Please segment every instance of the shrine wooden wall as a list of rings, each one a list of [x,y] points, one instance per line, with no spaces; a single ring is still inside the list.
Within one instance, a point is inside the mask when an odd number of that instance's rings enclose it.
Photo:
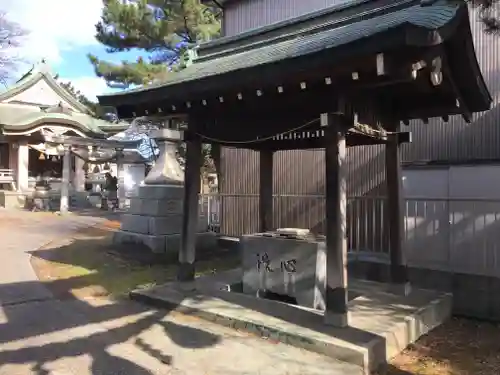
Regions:
[[[8,169],[9,167],[9,144],[7,143],[0,143],[0,168],[3,169]]]

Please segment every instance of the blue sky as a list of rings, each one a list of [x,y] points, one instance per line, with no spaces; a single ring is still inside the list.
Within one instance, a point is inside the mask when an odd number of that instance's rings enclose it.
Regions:
[[[85,0],[84,2],[76,0],[0,0],[0,11],[7,12],[7,17],[21,24],[30,33],[23,42],[23,46],[15,53],[26,61],[25,66],[20,66],[18,72],[14,74],[15,78],[20,76],[35,63],[45,58],[51,66],[54,74],[58,73],[62,81],[71,81],[73,85],[93,101],[96,95],[114,90],[107,87],[103,80],[95,76],[93,69],[86,56],[90,53],[109,61],[135,60],[140,53],[131,51],[126,53],[114,54],[106,53],[105,48],[95,40],[95,25],[99,20],[102,8],[102,0]]]
[[[81,82],[84,79],[88,79],[89,83],[94,81],[95,75],[93,67],[88,61],[87,54],[90,53],[96,56],[100,59],[115,63],[119,63],[124,60],[129,61],[135,61],[139,55],[139,51],[134,51],[110,54],[106,52],[104,47],[100,45],[94,45],[90,46],[84,46],[68,50],[61,51],[61,61],[57,64],[52,64],[54,72],[58,73],[62,80],[73,81],[77,83]],[[117,90],[102,86],[102,88],[105,92],[116,91]],[[101,88],[100,84],[96,84],[96,89]],[[87,90],[91,90],[89,87]]]

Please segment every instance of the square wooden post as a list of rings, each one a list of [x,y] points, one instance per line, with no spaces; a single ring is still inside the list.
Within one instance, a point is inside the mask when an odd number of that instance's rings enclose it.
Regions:
[[[29,147],[27,141],[19,141],[17,149],[17,187],[18,191],[24,191],[28,189],[29,181]]]
[[[260,166],[259,197],[259,208],[260,216],[259,231],[264,232],[272,230],[273,212],[273,151],[265,150],[259,151]]]
[[[184,282],[189,282],[194,281],[195,277],[196,241],[198,217],[199,213],[199,198],[201,179],[202,151],[202,144],[199,138],[186,140],[186,155],[184,175],[185,175],[184,186],[183,211],[182,224],[181,243],[179,251],[179,264],[177,276],[179,281]]]
[[[385,153],[388,210],[386,210],[389,227],[390,269],[391,281],[396,290],[406,295],[410,293],[410,289],[406,259],[404,252],[404,201],[402,189],[402,175],[401,166],[400,147],[397,134],[391,134],[388,138]],[[393,126],[394,130],[398,130],[399,126]]]
[[[347,245],[346,210],[347,206],[346,171],[346,141],[343,115],[329,114],[321,118],[325,128],[326,200],[326,257],[327,261],[326,274],[325,319],[325,323],[338,327],[345,327],[349,325],[348,318],[347,261]]]
[[[70,192],[70,183],[71,167],[72,169],[71,162],[71,147],[68,145],[64,145],[63,165],[62,176],[62,181],[60,195],[60,208],[59,210],[61,214],[69,212]]]

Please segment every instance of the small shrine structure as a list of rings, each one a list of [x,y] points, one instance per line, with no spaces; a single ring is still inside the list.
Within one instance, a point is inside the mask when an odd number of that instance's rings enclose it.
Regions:
[[[369,147],[374,144],[384,144],[386,148],[387,193],[388,211],[386,219],[390,228],[390,257],[391,283],[404,294],[409,293],[408,272],[403,246],[403,202],[401,183],[400,144],[410,141],[410,134],[400,131],[399,123],[417,119],[461,115],[468,121],[473,113],[488,110],[492,100],[477,63],[470,29],[468,7],[465,1],[406,0],[394,1],[375,0],[349,2],[300,17],[203,44],[197,50],[198,57],[184,70],[170,76],[167,82],[98,97],[101,105],[116,107],[120,119],[158,114],[187,117],[188,126],[184,133],[187,146],[178,275],[180,282],[191,282],[195,280],[196,257],[195,244],[198,216],[202,143],[217,143],[227,147],[244,147],[260,153],[260,232],[273,231],[273,154],[280,150],[324,148],[326,163],[326,262],[324,319],[327,324],[342,327],[349,325],[347,281],[346,180],[346,147]]]
[[[38,177],[42,176],[59,182],[63,176],[63,153],[54,145],[48,146],[43,137],[48,134],[56,137],[66,135],[83,139],[105,139],[128,128],[129,122],[114,122],[96,118],[89,108],[82,104],[57,81],[46,61],[37,64],[16,83],[0,94],[0,183],[10,186],[10,189],[22,193],[30,190]],[[75,191],[84,191],[86,170],[84,170],[85,161],[71,153],[71,183]],[[89,165],[90,170],[94,167]]]

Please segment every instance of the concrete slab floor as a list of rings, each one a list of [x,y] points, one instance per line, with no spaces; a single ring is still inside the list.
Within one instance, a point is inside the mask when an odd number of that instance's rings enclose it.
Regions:
[[[67,300],[63,301],[51,301],[0,306],[0,375],[73,375],[109,375],[113,374],[138,375],[361,375],[361,370],[357,367],[317,354],[227,328],[198,318],[160,309],[155,309],[132,302],[108,303],[101,304],[90,301]]]
[[[219,324],[240,330],[246,331],[300,348],[323,354],[332,358],[355,365],[367,374],[400,352],[408,345],[449,318],[451,314],[452,298],[451,294],[415,289],[408,297],[392,294],[388,285],[358,280],[350,280],[349,290],[359,296],[349,302],[350,320],[350,327],[341,329],[324,326],[322,312],[268,300],[258,299],[252,296],[224,291],[224,274],[228,277],[227,284],[232,284],[240,272],[236,270],[220,275],[215,275],[212,281],[207,277],[197,281],[195,290],[183,287],[173,283],[131,293],[131,299],[158,306],[167,306],[181,312],[194,315]]]

